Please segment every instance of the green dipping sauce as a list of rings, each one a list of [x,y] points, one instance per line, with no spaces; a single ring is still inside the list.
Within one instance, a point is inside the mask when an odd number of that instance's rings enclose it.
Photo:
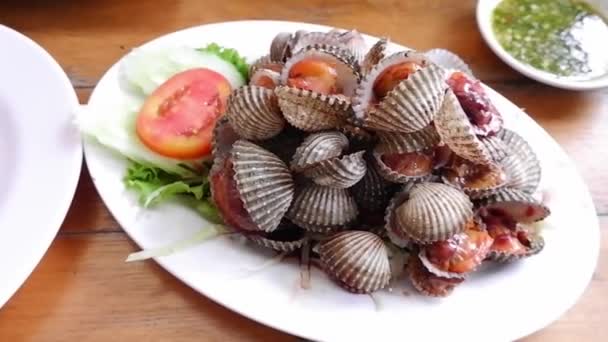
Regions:
[[[608,72],[608,26],[606,20],[597,13],[589,4],[580,1],[564,0],[503,0],[494,10],[492,20],[493,30],[503,48],[517,59],[536,68],[561,77],[570,77],[582,79],[587,79],[603,75]]]

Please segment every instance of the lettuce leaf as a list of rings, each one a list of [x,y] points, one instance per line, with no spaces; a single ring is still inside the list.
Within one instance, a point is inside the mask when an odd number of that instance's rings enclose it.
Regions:
[[[225,48],[215,43],[211,43],[205,47],[197,50],[212,53],[223,59],[225,61],[234,65],[245,80],[249,80],[249,66],[245,58],[240,55],[236,49],[229,48]]]
[[[145,165],[132,161],[128,167],[124,182],[127,188],[137,193],[139,202],[143,207],[147,208],[169,200],[175,199],[197,211],[201,216],[210,221],[216,223],[220,223],[221,219],[215,207],[211,201],[211,197],[207,175],[208,165],[203,165],[202,170],[196,176],[185,178],[179,175],[170,173],[158,168]]]

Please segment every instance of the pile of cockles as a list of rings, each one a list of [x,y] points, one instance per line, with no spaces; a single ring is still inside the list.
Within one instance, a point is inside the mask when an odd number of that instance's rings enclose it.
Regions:
[[[356,31],[331,30],[326,32],[279,33],[271,43],[269,53],[251,64],[249,84],[233,91],[228,100],[226,112],[215,127],[213,161],[210,177],[213,199],[227,227],[259,245],[284,253],[308,255],[339,285],[353,293],[371,293],[388,287],[391,281],[409,281],[422,295],[445,297],[485,262],[513,262],[533,255],[543,250],[544,240],[533,224],[548,217],[550,210],[533,196],[542,176],[539,162],[529,143],[515,132],[503,127],[503,118],[480,83],[463,61],[449,51],[438,49],[422,52],[413,50],[390,52],[388,39],[379,39],[369,50],[362,35]],[[407,263],[395,266],[391,261],[397,253],[408,253]]]

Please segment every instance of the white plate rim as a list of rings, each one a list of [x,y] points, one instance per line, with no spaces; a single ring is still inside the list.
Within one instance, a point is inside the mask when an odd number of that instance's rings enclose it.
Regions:
[[[590,205],[589,211],[595,214],[589,216],[591,230],[589,238],[594,245],[589,250],[588,260],[592,260],[585,267],[586,275],[577,281],[585,286],[579,286],[578,292],[571,294],[570,300],[564,303],[562,309],[534,323],[534,327],[517,328],[512,330],[505,336],[496,338],[499,340],[515,340],[543,328],[560,317],[567,309],[574,305],[586,288],[595,269],[599,251],[599,224],[589,192],[576,170],[576,166],[572,165],[577,177],[577,185],[585,197],[586,205]],[[168,260],[164,258],[154,258],[158,263],[171,274],[187,285],[216,302],[244,316],[263,324],[292,334],[310,339],[323,339],[316,333],[292,327],[287,328],[270,320],[261,319],[251,314],[241,307],[227,303],[217,298],[214,294],[202,291],[200,287],[188,280],[181,277],[173,271]],[[295,25],[304,27],[310,30],[315,29],[330,29],[328,26],[297,22],[264,20],[243,20],[214,23],[191,27],[166,34],[149,41],[141,46],[145,47],[156,42],[163,40],[167,42],[173,37],[192,31],[214,28],[225,25],[275,25],[279,29],[283,26]],[[94,148],[85,141],[84,148],[86,161],[98,191],[112,214],[123,227],[125,231],[140,247],[144,248],[133,235],[129,228],[125,229],[120,216],[116,214],[117,209],[108,204],[108,197],[101,185],[97,183],[95,178],[96,170],[90,167],[90,161],[95,158],[88,150]],[[543,139],[549,139],[564,157],[570,161],[566,154],[548,134],[530,118],[526,114],[524,120],[531,123],[536,129],[540,129]],[[92,101],[95,96],[96,88],[91,96]],[[111,69],[101,78],[104,79]],[[491,90],[492,93],[497,94]]]
[[[55,179],[51,180],[65,185],[62,192],[55,195],[48,196],[46,201],[35,200],[29,204],[42,205],[47,205],[55,209],[53,215],[49,214],[42,229],[36,229],[37,238],[33,241],[12,241],[19,250],[17,254],[10,255],[9,264],[22,266],[10,279],[3,278],[3,290],[0,294],[0,308],[4,306],[27,280],[38,265],[51,245],[63,223],[73,200],[79,180],[83,162],[83,148],[78,131],[74,129],[63,132],[67,145],[65,152],[65,163],[49,167],[53,169],[63,170],[64,179],[59,180]],[[57,82],[57,86],[67,98],[65,117],[60,119],[65,120],[65,126],[56,129],[71,128],[70,124],[73,112],[79,104],[77,95],[68,77],[53,56],[35,41],[23,34],[7,26],[0,24],[0,35],[12,36],[40,58]],[[21,219],[25,223],[40,222],[40,216],[35,219]],[[38,248],[34,250],[21,246],[28,246],[30,243]],[[28,229],[32,227],[11,227],[7,229]],[[48,141],[44,143],[57,144],[60,142]],[[40,181],[48,181],[42,177]],[[3,267],[10,266],[0,263]]]

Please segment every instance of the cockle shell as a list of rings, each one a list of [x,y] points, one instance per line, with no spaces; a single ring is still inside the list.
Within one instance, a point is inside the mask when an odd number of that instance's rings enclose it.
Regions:
[[[286,120],[292,125],[303,131],[310,132],[316,132],[324,130],[337,128],[345,123],[351,109],[350,101],[346,96],[332,95],[326,95],[306,90],[285,86],[279,86],[274,90],[278,98],[278,103]]]
[[[407,201],[397,208],[395,213],[396,221],[402,232],[413,240],[420,243],[429,243],[448,239],[453,235],[464,230],[466,224],[473,216],[472,204],[465,193],[451,186],[439,183],[421,183],[413,186]]]
[[[216,125],[214,128],[212,141],[214,162],[212,169],[212,173],[224,167],[224,159],[229,156],[233,145],[240,138],[225,116],[217,120]]]
[[[280,133],[285,125],[285,121],[278,106],[277,99],[272,90],[257,86],[243,86],[232,92],[228,99],[227,103],[226,116],[235,130],[241,137],[251,140],[262,140],[270,138]]]
[[[512,150],[498,135],[487,136],[479,137],[479,139],[484,146],[490,156],[492,161],[497,164],[501,162],[508,156],[512,154]]]
[[[432,49],[425,52],[424,55],[433,62],[443,68],[452,71],[461,71],[468,74],[472,76],[474,74],[467,63],[462,60],[459,56],[452,52],[446,49],[436,48],[437,49]]]
[[[389,167],[385,163],[382,159],[383,154],[375,150],[372,153],[375,162],[378,167],[378,171],[383,178],[391,182],[398,183],[405,183],[420,182],[424,181],[429,180],[432,175],[432,168],[428,169],[428,173],[417,175],[407,175],[396,171]]]
[[[350,189],[350,191],[354,198],[358,206],[361,210],[365,210],[369,212],[373,212],[381,210],[387,205],[394,188],[393,184],[385,180],[377,171],[377,165],[368,157],[368,163],[367,171],[363,178]]]
[[[541,235],[533,234],[529,236],[529,245],[526,245],[526,252],[521,254],[516,254],[510,253],[503,251],[490,251],[486,260],[490,260],[502,263],[507,263],[512,262],[528,257],[535,255],[539,253],[544,249],[545,243],[544,239]]]
[[[493,163],[492,157],[484,145],[476,135],[470,122],[466,114],[461,107],[459,102],[452,90],[448,89],[446,93],[442,106],[434,121],[436,129],[444,143],[447,144],[454,153],[462,157],[475,163],[487,165]]]
[[[334,234],[327,239],[320,242],[318,250],[323,269],[343,287],[348,290],[355,293],[371,293],[388,286],[391,276],[391,272],[387,249],[380,237],[370,232],[364,231],[347,231]]]
[[[252,62],[249,68],[249,75],[250,77],[256,73],[257,71],[262,69],[274,71],[279,73],[283,68],[283,62],[272,61],[269,55],[265,55],[260,57]]]
[[[361,71],[363,75],[368,74],[373,68],[377,64],[386,57],[387,50],[388,40],[387,38],[381,38],[373,45],[365,55],[361,63]]]
[[[377,135],[379,141],[374,150],[381,154],[406,153],[421,151],[435,146],[440,143],[440,138],[434,126],[430,125],[418,131],[410,133],[390,132],[378,132]]]
[[[452,293],[455,287],[464,281],[464,279],[454,278],[450,279],[437,276],[428,271],[417,256],[411,257],[407,267],[409,278],[414,288],[424,295],[432,297],[445,297]]]
[[[298,249],[303,245],[306,238],[305,231],[298,227],[292,224],[288,224],[284,225],[283,222],[277,229],[272,232],[263,234],[252,234],[246,235],[248,239],[258,245],[280,252],[285,252],[289,253]]]
[[[296,195],[292,204],[287,213],[287,217],[293,222],[299,226],[307,230],[326,231],[351,223],[355,220],[358,214],[358,210],[355,202],[353,198],[345,189],[331,188],[314,184],[309,184],[299,191]]]
[[[321,161],[303,172],[305,176],[311,178],[316,184],[331,187],[344,189],[349,188],[361,180],[365,174],[367,169],[366,163],[362,156],[366,151],[361,151],[339,158],[337,157]]]
[[[337,132],[323,132],[311,134],[306,138],[296,150],[291,161],[291,169],[297,172],[300,172],[317,164],[322,161],[331,159],[340,156],[349,144],[348,140],[344,134]]]
[[[283,62],[290,57],[291,53],[291,42],[293,38],[292,34],[288,32],[280,32],[274,38],[271,43],[269,56],[272,61]]]
[[[293,52],[296,53],[311,46],[318,45],[334,46],[349,52],[357,62],[361,61],[367,49],[363,36],[356,30],[343,31],[337,30],[333,30],[326,32],[309,32],[301,34],[298,38],[293,47]]]
[[[440,68],[429,61],[423,56],[413,51],[394,53],[381,61],[364,77],[360,83],[353,101],[353,109],[356,120],[360,121],[364,127],[376,130],[409,133],[420,130],[429,125],[438,111],[443,100],[447,85],[444,81],[446,73]],[[417,62],[423,65],[422,69],[417,71],[399,83],[378,103],[374,105],[374,85],[377,80],[387,68],[409,61]]]
[[[472,199],[483,197],[494,193],[503,187],[506,183],[508,178],[500,166],[495,164],[483,165],[475,164],[470,162],[465,159],[457,157],[453,157],[451,162],[443,168],[442,177],[443,182],[461,189]],[[469,177],[473,179],[467,179],[467,173]]]
[[[240,196],[243,202],[244,207],[249,214],[252,220],[261,231],[270,232],[276,229],[290,206],[294,195],[294,185],[292,176],[287,166],[277,156],[258,146],[245,140],[238,140],[233,144],[233,148],[231,153],[235,175],[234,176]]]
[[[506,215],[518,222],[525,223],[533,223],[544,219],[550,215],[550,209],[535,199],[535,198],[521,190],[504,188],[489,196],[481,198],[476,202],[476,206],[479,207],[482,215],[486,214],[491,215],[495,214]]]
[[[501,164],[509,180],[505,186],[521,190],[531,195],[534,192],[540,183],[541,175],[541,169],[539,161],[534,151],[527,141],[518,134],[508,129],[503,129],[496,134],[511,151],[510,155],[502,160]]]
[[[278,72],[268,69],[256,69],[255,73],[250,74],[250,79],[249,84],[254,85],[263,86],[269,89],[273,89],[280,84],[280,75]],[[269,79],[273,83],[270,87],[267,83]]]
[[[392,243],[402,248],[408,247],[411,243],[410,239],[400,228],[395,219],[395,209],[400,206],[409,198],[409,194],[414,183],[407,183],[402,188],[402,189],[393,196],[385,210],[385,225],[384,227],[388,237]]]

